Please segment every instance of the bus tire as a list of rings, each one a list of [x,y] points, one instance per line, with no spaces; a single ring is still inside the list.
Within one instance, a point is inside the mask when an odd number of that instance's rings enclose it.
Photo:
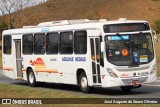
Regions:
[[[130,92],[133,88],[133,86],[121,86],[122,91],[126,92]]]
[[[88,80],[86,74],[84,72],[80,74],[79,79],[79,85],[81,92],[85,93],[89,93],[90,89],[90,88],[88,84]]]
[[[29,69],[27,77],[27,79],[29,86],[34,87],[37,85],[36,79],[34,73],[32,69]]]

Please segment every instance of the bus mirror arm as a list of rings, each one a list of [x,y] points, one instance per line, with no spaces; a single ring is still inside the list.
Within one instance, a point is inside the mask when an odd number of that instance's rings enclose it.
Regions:
[[[105,42],[101,42],[101,52],[104,52],[105,50]]]
[[[155,43],[159,42],[158,41],[158,37],[156,33],[157,32],[153,30],[153,35]]]

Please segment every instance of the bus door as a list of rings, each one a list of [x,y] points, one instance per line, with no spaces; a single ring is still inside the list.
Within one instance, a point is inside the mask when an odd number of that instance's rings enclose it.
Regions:
[[[18,75],[16,77],[15,75],[16,79],[22,79],[23,75],[22,70],[22,64],[21,51],[21,40],[19,39],[14,39],[14,45],[15,47],[14,48],[15,52],[14,50],[15,54],[14,57],[15,55],[15,66],[16,64],[15,68],[16,66],[15,71],[18,73],[14,73]]]
[[[99,54],[101,54],[100,51],[100,36],[98,37],[90,37],[90,42],[91,54],[92,68],[93,83],[96,84],[101,84],[100,67],[101,68],[100,62],[101,58],[100,60],[101,55]]]

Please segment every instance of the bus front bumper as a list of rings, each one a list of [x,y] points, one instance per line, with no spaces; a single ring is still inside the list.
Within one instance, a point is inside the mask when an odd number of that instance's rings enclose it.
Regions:
[[[132,83],[136,81],[140,83],[141,84],[139,85],[147,83],[151,83],[155,82],[157,78],[156,74],[152,74],[152,75],[145,76],[133,77],[119,78],[115,78],[109,77],[107,76],[102,79],[102,87],[110,87],[125,86],[129,86],[134,84]]]

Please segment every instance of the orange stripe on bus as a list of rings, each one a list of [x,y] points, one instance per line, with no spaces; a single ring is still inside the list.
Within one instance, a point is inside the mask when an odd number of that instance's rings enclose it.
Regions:
[[[36,68],[47,68],[44,66],[33,66]]]
[[[8,70],[9,71],[14,69],[11,67],[4,67],[3,70]]]
[[[46,66],[43,64],[34,64],[34,66]]]
[[[36,72],[47,72],[54,73],[58,73],[58,71],[54,69],[35,69]]]

